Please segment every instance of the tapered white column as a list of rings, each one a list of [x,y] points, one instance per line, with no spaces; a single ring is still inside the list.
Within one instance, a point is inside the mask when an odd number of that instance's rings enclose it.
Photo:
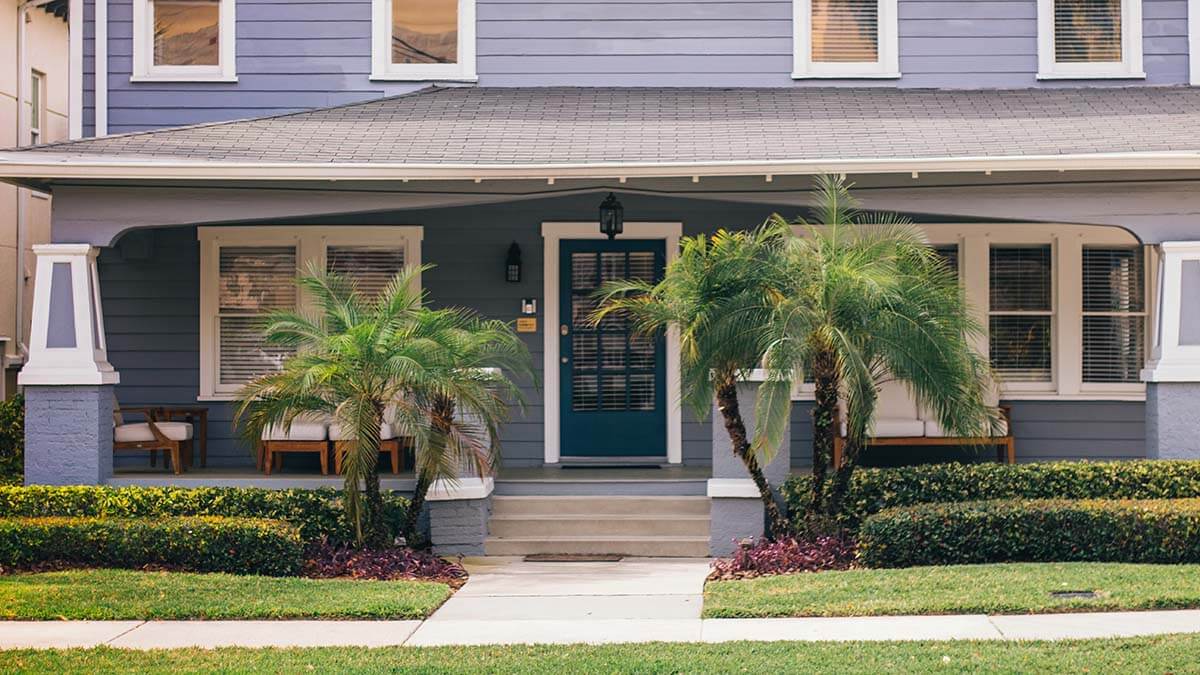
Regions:
[[[1150,458],[1173,459],[1200,459],[1200,241],[1165,242],[1160,245],[1160,267],[1158,278],[1157,327],[1147,366],[1142,372],[1142,378],[1147,384],[1146,420],[1147,454]]]

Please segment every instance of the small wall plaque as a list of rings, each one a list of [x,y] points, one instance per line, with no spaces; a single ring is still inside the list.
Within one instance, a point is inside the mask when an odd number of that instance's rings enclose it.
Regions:
[[[537,317],[518,317],[516,324],[516,329],[518,333],[533,333],[537,331]]]

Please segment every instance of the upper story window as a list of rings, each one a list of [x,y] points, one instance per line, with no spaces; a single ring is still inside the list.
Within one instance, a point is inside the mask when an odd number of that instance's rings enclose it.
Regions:
[[[1142,37],[1141,0],[1038,0],[1039,38],[1039,79],[1142,78]]]
[[[897,0],[793,0],[794,62],[793,78],[899,78]]]
[[[234,0],[134,0],[134,80],[179,81],[231,81],[235,80],[235,31]]]
[[[35,145],[43,142],[43,131],[46,120],[46,78],[45,74],[35,70],[31,74],[29,94],[29,143]]]
[[[460,80],[473,81],[475,77],[475,0],[373,0],[372,79],[407,80]]]

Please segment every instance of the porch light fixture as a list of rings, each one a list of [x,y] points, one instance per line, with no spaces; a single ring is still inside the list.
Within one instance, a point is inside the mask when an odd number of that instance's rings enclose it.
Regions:
[[[506,257],[506,267],[505,278],[508,283],[519,283],[521,279],[522,268],[521,251],[517,243],[514,241],[509,248]]]
[[[599,212],[600,232],[612,240],[623,231],[624,208],[611,191],[599,206]]]

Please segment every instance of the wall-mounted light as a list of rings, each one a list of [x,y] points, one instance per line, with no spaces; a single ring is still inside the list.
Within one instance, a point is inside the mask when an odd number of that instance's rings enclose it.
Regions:
[[[508,283],[517,283],[521,281],[522,270],[521,251],[517,243],[513,242],[507,251],[505,278]]]
[[[600,203],[599,210],[600,231],[611,240],[623,232],[624,208],[612,192]]]

